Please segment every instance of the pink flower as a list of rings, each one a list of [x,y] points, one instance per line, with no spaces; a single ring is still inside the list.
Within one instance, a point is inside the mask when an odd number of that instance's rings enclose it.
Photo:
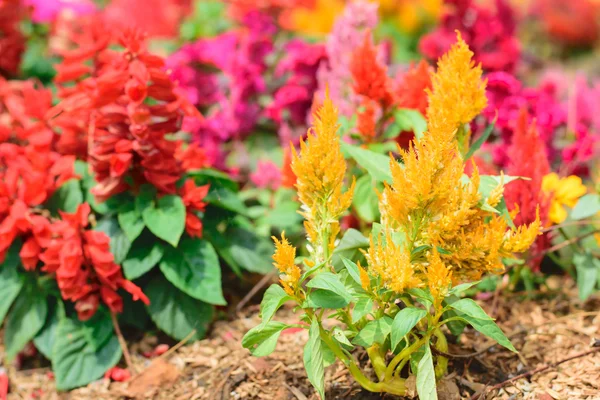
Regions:
[[[275,190],[280,186],[281,182],[281,171],[279,167],[270,161],[259,161],[257,165],[256,171],[249,176],[251,180],[257,187],[262,188],[267,188]]]
[[[89,0],[25,0],[25,4],[33,8],[32,20],[37,23],[52,22],[62,11],[69,11],[74,13],[77,15],[83,15],[90,14],[96,11],[96,7],[93,1]]]

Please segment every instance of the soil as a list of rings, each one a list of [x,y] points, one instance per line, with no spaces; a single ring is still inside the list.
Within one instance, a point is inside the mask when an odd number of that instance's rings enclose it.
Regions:
[[[519,351],[517,355],[498,346],[490,347],[491,342],[471,329],[465,332],[458,343],[448,334],[450,342],[449,353],[457,355],[479,352],[475,355],[451,359],[448,378],[438,384],[440,400],[480,398],[485,399],[532,399],[541,400],[564,399],[600,399],[600,350],[600,321],[600,296],[596,295],[584,303],[578,302],[574,283],[554,280],[555,291],[538,292],[535,299],[527,299],[524,293],[505,293],[500,296],[481,296],[480,305],[494,317]],[[7,366],[10,383],[9,399],[98,399],[145,398],[183,400],[207,399],[314,400],[318,398],[307,379],[303,368],[302,350],[308,334],[303,329],[288,329],[282,333],[275,352],[264,358],[254,358],[240,344],[243,334],[258,323],[258,305],[250,305],[240,313],[231,312],[225,319],[215,323],[207,339],[184,346],[153,360],[141,355],[162,340],[154,336],[147,336],[129,345],[135,375],[129,382],[114,382],[104,379],[68,393],[56,393],[52,377],[48,366],[16,370],[13,366]],[[357,385],[340,362],[326,368],[327,399],[394,399],[398,397],[365,392]],[[277,321],[299,323],[299,315],[284,307],[276,316]],[[545,366],[549,367],[544,371],[506,383],[499,389],[494,389],[494,385]],[[552,364],[586,351],[596,352],[557,365]],[[357,356],[369,373],[370,369],[364,353]]]

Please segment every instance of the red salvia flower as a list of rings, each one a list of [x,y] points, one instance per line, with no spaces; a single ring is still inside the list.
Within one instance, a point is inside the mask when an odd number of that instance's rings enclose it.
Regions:
[[[550,172],[549,164],[544,143],[539,136],[535,122],[528,126],[528,116],[526,111],[522,110],[520,114],[509,151],[511,158],[506,172],[512,176],[525,176],[531,180],[518,180],[507,185],[504,194],[507,205],[510,210],[518,208],[520,210],[514,221],[515,225],[519,226],[532,223],[536,218],[536,210],[539,204],[539,213],[542,226],[548,227],[549,223],[548,213],[551,199],[542,190],[542,181],[544,176]],[[551,245],[550,239],[547,233],[538,237],[531,250],[532,257],[531,264],[534,270],[539,270],[540,264],[543,257],[543,251]]]
[[[0,71],[12,75],[17,75],[22,55],[25,49],[25,38],[19,28],[20,22],[25,13],[25,9],[20,0],[3,0],[0,4],[0,55]]]

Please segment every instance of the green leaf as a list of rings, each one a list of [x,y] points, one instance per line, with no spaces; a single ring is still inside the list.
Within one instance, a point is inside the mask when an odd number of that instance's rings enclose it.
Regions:
[[[96,230],[104,232],[110,239],[110,248],[112,255],[113,253],[115,263],[120,264],[124,261],[131,247],[131,242],[120,227],[117,220],[111,217],[107,216],[99,221],[95,229]]]
[[[364,236],[360,231],[353,229],[348,229],[340,241],[333,253],[332,262],[338,272],[343,266],[342,257],[351,260],[359,260],[364,257],[360,251],[361,249],[365,249],[369,247],[369,239]]]
[[[2,293],[2,301],[0,301],[0,327],[11,306],[21,291],[24,284],[23,275],[19,274],[17,269],[20,264],[20,258],[19,253],[21,245],[21,240],[16,240],[9,249],[4,262],[0,267],[0,286]]]
[[[373,308],[373,300],[368,296],[358,296],[354,307],[352,311],[352,323],[356,323],[362,318],[372,312]]]
[[[391,348],[395,349],[400,341],[411,331],[422,318],[426,316],[427,311],[423,309],[411,307],[408,307],[397,313],[393,321],[391,329]]]
[[[100,329],[95,329],[88,324],[74,319],[64,318],[58,322],[52,356],[52,364],[55,377],[57,390],[68,390],[85,385],[99,378],[110,368],[117,364],[122,354],[118,339],[112,332],[106,338],[106,330]],[[113,329],[109,316],[105,313],[102,319],[95,322],[95,324],[107,325]],[[95,334],[100,335],[95,338]]]
[[[264,323],[271,320],[277,310],[286,302],[293,299],[287,294],[281,286],[277,284],[273,284],[266,290],[262,301],[260,305],[260,315]]]
[[[186,237],[182,240],[177,249],[171,248],[167,248],[160,264],[160,269],[168,280],[185,293],[194,298],[211,304],[222,305],[227,304],[222,294],[221,279],[221,270],[217,254],[212,245],[205,240],[195,239]]]
[[[405,131],[410,131],[414,132],[416,138],[419,139],[423,136],[423,134],[427,129],[427,123],[423,115],[419,111],[411,109],[398,109],[394,114],[394,124],[400,132]]]
[[[52,360],[52,354],[54,343],[56,339],[56,332],[59,321],[59,314],[57,310],[53,310],[47,314],[46,322],[43,327],[34,338],[33,342],[38,351],[40,351],[48,360]]]
[[[480,149],[481,147],[489,138],[494,129],[495,123],[495,119],[494,122],[488,126],[481,136],[471,145],[465,157],[465,161],[470,159],[476,151]]]
[[[185,228],[186,211],[182,200],[179,196],[173,195],[168,195],[162,197],[152,205],[143,209],[142,214],[143,220],[145,224],[153,234],[175,247],[177,246]]]
[[[349,300],[328,290],[318,289],[310,292],[307,296],[307,306],[311,308],[318,308],[337,309],[345,307],[349,304]]]
[[[281,331],[288,327],[288,325],[277,321],[268,321],[270,322],[263,323],[249,330],[244,336],[242,340],[242,346],[250,351],[254,356],[259,357],[271,354],[275,348]]]
[[[579,253],[574,255],[573,260],[577,274],[577,283],[580,300],[584,301],[592,294],[596,286],[600,269],[600,261],[591,254],[587,252],[583,254]]]
[[[222,187],[213,187],[211,186],[210,190],[205,199],[206,202],[214,205],[221,208],[243,215],[247,214],[247,209],[245,205],[236,193],[226,188]]]
[[[430,292],[427,290],[420,288],[412,288],[407,291],[408,293],[414,297],[415,297],[416,301],[417,301],[422,304],[427,308],[431,307],[434,301],[432,296]]]
[[[129,280],[135,279],[145,274],[157,265],[163,256],[165,249],[164,245],[159,241],[149,244],[144,241],[136,241],[133,245],[122,264],[125,277]]]
[[[479,319],[484,320],[489,320],[493,321],[493,319],[485,313],[485,311],[473,300],[468,298],[464,298],[454,302],[451,305],[451,307],[460,312],[470,316],[470,317]]]
[[[591,217],[595,215],[600,212],[600,195],[596,194],[587,194],[580,198],[573,209],[571,213],[571,219],[576,220],[580,220]]]
[[[474,282],[469,282],[457,285],[458,286],[453,287],[449,290],[448,295],[457,295],[467,290],[473,286],[477,285],[482,281],[478,281]]]
[[[354,344],[365,347],[369,347],[376,343],[383,344],[391,331],[393,320],[389,316],[385,316],[379,319],[370,321],[358,334],[353,340]]]
[[[363,168],[368,172],[375,181],[380,182],[392,182],[392,178],[390,166],[390,157],[352,145],[341,140],[341,145],[342,151],[348,154]]]
[[[191,297],[181,291],[160,276],[155,276],[148,284],[143,291],[150,298],[150,303],[147,308],[150,317],[157,327],[172,337],[177,340],[183,340],[194,328],[196,332],[192,337],[193,341],[203,338],[206,333],[208,326],[212,320],[214,312],[213,307],[206,303]]]
[[[481,333],[497,341],[501,345],[514,352],[517,352],[513,345],[496,324],[473,300],[467,299],[461,299],[449,305],[457,312],[457,316],[468,323]],[[471,302],[465,302],[465,300],[469,300]],[[458,308],[454,307],[458,304]]]
[[[142,232],[145,226],[144,221],[140,212],[133,202],[127,202],[121,206],[118,215],[118,221],[121,228],[130,242],[134,242],[136,239]]]
[[[344,265],[345,266],[348,273],[352,278],[358,285],[362,285],[360,277],[360,273],[358,265],[352,261],[346,258],[341,258]]]
[[[350,301],[352,300],[352,297],[345,287],[341,281],[339,276],[333,273],[329,272],[322,272],[313,278],[306,286],[312,288],[317,289],[321,289],[330,291]]]
[[[321,399],[325,399],[324,390],[324,363],[322,347],[322,342],[320,336],[320,328],[317,320],[313,318],[309,332],[309,338],[304,348],[304,356],[303,354],[304,364],[308,378],[319,394]]]
[[[352,204],[358,215],[363,221],[371,223],[379,219],[380,214],[379,209],[379,201],[375,187],[372,182],[372,178],[368,175],[362,175],[356,182]]]
[[[420,400],[437,400],[436,379],[433,364],[433,359],[429,343],[426,343],[423,347],[423,355],[418,364],[416,382],[417,391]]]
[[[60,210],[72,213],[76,211],[78,206],[83,203],[84,197],[79,180],[75,179],[70,179],[60,186],[53,195],[50,201],[49,209],[56,211]]]
[[[341,344],[350,349],[352,349],[354,346],[348,339],[346,335],[343,330],[336,326],[333,330],[333,338]]]
[[[45,324],[47,313],[47,303],[45,294],[31,286],[23,289],[17,298],[6,320],[4,335],[4,342],[7,361],[12,361],[15,357],[25,346],[30,341],[35,337]]]
[[[250,230],[239,227],[234,227],[226,231],[226,236],[228,243],[227,251],[234,262],[242,268],[254,273],[267,274],[273,270],[271,259],[274,249],[273,243],[265,238],[257,235]]]

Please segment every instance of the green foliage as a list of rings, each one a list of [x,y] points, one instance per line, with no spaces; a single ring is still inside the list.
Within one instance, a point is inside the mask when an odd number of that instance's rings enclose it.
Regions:
[[[311,383],[320,395],[323,400],[324,398],[324,370],[323,347],[320,335],[320,327],[317,320],[313,318],[309,331],[309,339],[304,348],[303,359],[308,378]]]

